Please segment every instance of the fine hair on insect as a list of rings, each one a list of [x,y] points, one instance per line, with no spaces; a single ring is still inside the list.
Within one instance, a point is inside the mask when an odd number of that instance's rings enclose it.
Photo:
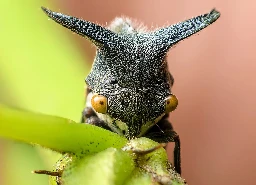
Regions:
[[[136,25],[130,19],[123,17],[115,19],[107,28],[94,23],[71,16],[49,10],[49,9],[42,7],[43,11],[52,19],[59,24],[82,36],[89,40],[96,46],[97,50],[92,68],[85,80],[87,85],[86,104],[82,114],[81,122],[98,126],[116,133],[130,140],[137,138],[144,137],[148,138],[159,143],[163,143],[174,142],[174,168],[181,175],[180,139],[168,119],[169,113],[175,110],[178,104],[178,100],[172,91],[172,87],[174,82],[174,78],[168,70],[167,57],[167,52],[176,44],[210,25],[220,17],[220,13],[214,9],[208,13],[180,22],[176,24],[157,29],[153,31],[148,31],[142,27]]]

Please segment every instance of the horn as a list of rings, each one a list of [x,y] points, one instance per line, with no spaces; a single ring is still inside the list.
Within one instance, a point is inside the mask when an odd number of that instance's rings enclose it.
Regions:
[[[118,35],[110,30],[98,25],[91,22],[80,19],[60,13],[54,12],[44,7],[41,7],[48,17],[49,17],[59,24],[82,36],[92,41],[96,46],[100,47],[104,46],[108,46],[118,40]]]
[[[158,41],[157,43],[163,50],[167,49],[167,50],[175,44],[184,39],[196,33],[205,28],[214,22],[220,17],[220,13],[217,10],[213,9],[209,13],[198,16],[184,21],[170,26],[168,27],[162,28],[153,32],[153,37],[156,37]]]

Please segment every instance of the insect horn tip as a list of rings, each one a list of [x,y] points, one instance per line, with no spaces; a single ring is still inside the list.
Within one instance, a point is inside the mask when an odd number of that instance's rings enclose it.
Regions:
[[[211,21],[213,21],[217,20],[220,16],[221,15],[219,11],[214,8],[213,8],[208,15],[211,17],[212,17],[213,20]]]
[[[59,24],[80,35],[89,39],[98,47],[106,46],[110,43],[114,43],[114,41],[118,40],[118,38],[117,34],[101,26],[88,21],[83,20],[75,17],[52,11],[50,9],[46,8],[42,5],[41,8],[46,15],[53,20]]]
[[[53,13],[51,10],[43,6],[41,6],[41,8],[46,15],[50,17],[52,17]]]
[[[48,14],[49,13],[49,9],[45,8],[47,7],[41,6],[41,8],[44,12]]]
[[[210,14],[219,14],[221,13],[217,10],[215,9],[217,8],[213,8],[210,12]]]

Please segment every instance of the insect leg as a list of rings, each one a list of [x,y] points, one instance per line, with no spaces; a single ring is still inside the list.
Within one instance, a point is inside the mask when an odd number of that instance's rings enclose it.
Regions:
[[[181,174],[181,163],[180,144],[180,139],[178,134],[173,130],[173,126],[171,124],[168,120],[168,114],[166,114],[162,119],[145,134],[145,137],[149,138],[159,143],[164,143],[173,142],[175,143],[174,152],[174,166],[176,171],[180,174]]]

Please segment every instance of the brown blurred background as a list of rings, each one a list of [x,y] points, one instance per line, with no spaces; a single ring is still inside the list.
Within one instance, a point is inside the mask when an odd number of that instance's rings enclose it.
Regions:
[[[168,52],[169,68],[175,79],[175,83],[173,91],[179,99],[179,108],[170,116],[176,130],[180,134],[182,145],[182,159],[183,177],[192,185],[239,184],[253,185],[256,168],[256,112],[256,87],[255,80],[256,76],[255,47],[256,40],[254,19],[255,13],[254,9],[256,4],[249,0],[235,1],[212,0],[208,1],[198,0],[189,1],[183,0],[164,0],[160,1],[146,0],[119,1],[115,0],[105,1],[62,0],[56,2],[62,12],[103,24],[117,16],[124,15],[142,21],[147,26],[158,26],[174,23],[209,11],[214,7],[221,12],[221,18],[215,23],[195,36],[184,41]],[[90,52],[90,57],[92,62],[95,50],[88,41],[74,35],[73,37],[86,52]],[[170,146],[170,154],[172,149]]]
[[[215,23],[195,36],[182,42],[169,51],[169,68],[175,79],[175,83],[173,91],[179,99],[179,108],[171,115],[171,120],[180,136],[182,144],[182,159],[183,177],[192,185],[239,184],[255,184],[253,178],[256,171],[256,112],[256,87],[255,80],[256,76],[255,47],[256,40],[254,19],[255,15],[254,8],[256,4],[249,0],[241,1],[234,1],[212,0],[208,1],[198,0],[189,1],[183,0],[164,0],[160,1],[144,0],[120,1],[116,0],[106,1],[63,0],[57,2],[61,11],[88,20],[102,24],[110,21],[117,16],[124,15],[141,21],[147,26],[158,26],[174,23],[209,11],[214,7],[221,12],[221,18]],[[88,55],[89,50],[92,62],[95,50],[88,41],[74,35],[74,37]]]
[[[211,0],[207,1],[199,0],[188,1],[184,0],[163,0],[159,1],[147,0],[141,0],[119,1],[115,0],[103,1],[68,0],[55,0],[53,9],[53,1],[45,6],[58,11],[104,25],[117,16],[124,15],[142,22],[149,27],[156,27],[175,23],[200,14],[207,13],[214,7],[222,13],[219,20],[198,34],[180,43],[169,51],[168,56],[169,68],[175,79],[173,92],[179,99],[179,107],[171,116],[171,120],[181,139],[182,153],[182,175],[190,185],[242,184],[251,185],[255,184],[254,179],[256,168],[256,139],[255,135],[256,123],[256,87],[255,83],[256,71],[256,54],[254,45],[256,41],[255,30],[256,25],[254,21],[256,3],[248,0],[240,1],[232,0]],[[89,61],[93,61],[95,49],[88,41],[74,34],[70,34]],[[170,156],[172,152],[172,144],[169,148]]]

